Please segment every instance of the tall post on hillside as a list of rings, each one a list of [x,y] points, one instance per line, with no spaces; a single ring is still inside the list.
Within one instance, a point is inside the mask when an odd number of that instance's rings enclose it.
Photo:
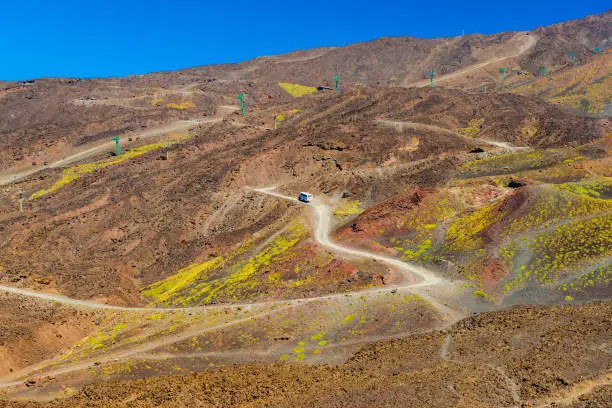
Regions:
[[[483,92],[486,93],[487,91],[487,85],[485,82],[483,85]]]
[[[244,117],[245,113],[244,95],[244,94],[245,93],[240,93],[236,98],[240,101],[241,109],[241,113]]]
[[[273,127],[275,131],[277,127],[277,116],[279,116],[275,114],[273,119],[274,121]]]
[[[501,67],[503,68],[499,68],[499,70],[501,73],[501,80],[504,81],[505,79],[505,71],[508,69],[505,67]]]
[[[542,66],[538,68],[538,73],[540,77],[544,77],[548,75],[548,72],[546,68]]]
[[[19,211],[22,212],[23,212],[23,203],[24,199],[23,195],[23,191],[20,191],[19,194]]]
[[[119,138],[120,137],[116,136],[111,139],[116,142],[115,143],[117,152],[117,156],[120,157],[121,155],[121,150],[119,142]]]
[[[434,75],[434,71],[429,71],[428,74],[430,82],[430,87],[434,87],[434,79],[433,81]]]
[[[572,63],[576,62],[575,61],[576,52],[573,52],[573,51],[569,53],[570,58]]]
[[[337,93],[339,90],[339,82],[340,78],[337,76],[336,76],[332,78],[335,83],[335,89]]]

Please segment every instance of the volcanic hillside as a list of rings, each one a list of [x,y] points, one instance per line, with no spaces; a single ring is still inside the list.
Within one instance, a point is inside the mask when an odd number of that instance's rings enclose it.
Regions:
[[[311,87],[333,87],[332,77],[339,76],[342,84],[351,87],[358,83],[373,87],[428,85],[427,72],[435,71],[435,80],[449,86],[480,90],[485,82],[490,90],[536,81],[539,67],[543,66],[552,72],[569,66],[569,52],[576,52],[576,64],[591,66],[595,49],[604,50],[609,46],[612,12],[607,12],[526,32],[511,32],[487,36],[475,34],[452,38],[424,39],[409,37],[384,38],[342,47],[328,47],[269,57],[262,57],[242,63],[200,67],[178,71],[111,79],[33,79],[17,83],[5,82],[0,84],[0,171],[55,159],[72,147],[88,142],[105,140],[116,134],[128,136],[153,127],[215,112],[216,106],[235,103],[235,95],[245,91],[250,109],[272,107],[293,98],[278,85],[283,83],[299,85],[292,93],[312,92]],[[610,103],[606,96],[587,95],[584,99],[596,99],[592,103],[598,112]],[[499,72],[500,67],[506,67],[509,82],[501,84]],[[589,78],[581,86],[602,81],[599,77]]]
[[[232,64],[116,79],[42,79],[0,84],[0,366],[0,390],[9,398],[75,397],[55,404],[108,404],[119,397],[127,407],[175,404],[176,398],[195,401],[202,384],[232,382],[252,371],[254,388],[242,394],[223,387],[206,402],[213,406],[252,403],[260,397],[272,406],[331,405],[343,399],[357,406],[371,406],[375,400],[399,407],[412,392],[439,406],[520,406],[526,399],[569,405],[585,395],[597,404],[610,396],[609,309],[612,248],[612,186],[609,66],[610,11],[600,15],[526,32],[439,39],[387,38],[340,48],[327,47]],[[316,387],[331,386],[325,397],[297,399],[297,384]],[[303,190],[314,194],[315,200],[307,205],[294,199]],[[289,377],[286,389],[267,384],[280,376]],[[152,378],[218,369],[192,377]],[[242,116],[236,96],[243,93],[247,111]],[[180,393],[170,395],[161,391],[181,383]],[[569,49],[578,52],[575,63],[567,63]],[[435,69],[433,88],[423,75]],[[103,380],[131,382],[88,385]],[[499,69],[507,67],[508,75],[502,82]],[[331,78],[341,76],[338,92]]]
[[[38,177],[15,184],[3,202],[5,216],[1,231],[4,250],[0,256],[5,281],[27,286],[51,285],[67,295],[86,299],[103,297],[122,298],[122,303],[140,304],[139,289],[199,259],[221,255],[282,217],[291,208],[253,195],[245,186],[284,185],[287,191],[307,189],[332,195],[349,192],[354,199],[374,203],[401,193],[407,188],[445,188],[455,173],[467,175],[470,163],[481,156],[468,153],[479,146],[490,151],[489,141],[540,147],[579,146],[599,138],[605,132],[599,120],[573,116],[549,105],[516,95],[470,94],[452,90],[424,89],[364,90],[361,95],[314,95],[291,104],[296,111],[275,132],[256,126],[257,116],[248,118],[246,123],[230,120],[196,129],[195,136],[157,145],[146,144],[139,148],[143,154],[114,166],[112,157],[62,170],[46,170]],[[26,213],[19,213],[14,205],[19,189],[28,197]],[[167,144],[170,160],[160,160],[160,149]],[[572,156],[569,150],[558,154]],[[536,153],[519,153],[530,157]]]

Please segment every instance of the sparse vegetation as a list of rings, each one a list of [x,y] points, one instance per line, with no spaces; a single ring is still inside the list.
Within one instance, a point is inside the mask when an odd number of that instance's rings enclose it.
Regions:
[[[603,287],[607,286],[612,280],[612,265],[603,266],[597,266],[591,271],[578,276],[578,277],[566,283],[558,285],[557,289],[564,292],[581,292],[590,289],[590,288]]]
[[[197,106],[191,101],[183,101],[185,102],[177,103],[170,103],[166,104],[166,107],[171,109],[180,110],[184,110],[192,108],[194,108]]]
[[[527,267],[518,273],[514,279],[504,287],[505,291],[522,287],[529,280],[534,280],[544,285],[551,284],[560,278],[569,267],[585,266],[587,262],[612,255],[612,214],[603,215],[560,225],[552,230],[536,235],[534,239],[525,243],[533,255],[533,259]]]
[[[474,118],[469,120],[467,125],[465,128],[461,128],[457,129],[457,133],[461,134],[467,137],[473,138],[477,136],[480,132],[482,128],[484,122],[484,118],[476,119],[478,118]]]
[[[515,234],[529,230],[530,228],[539,227],[562,219],[586,216],[612,210],[612,201],[595,198],[588,195],[581,195],[568,192],[572,187],[567,187],[553,188],[546,186],[537,189],[534,193],[536,200],[527,213],[511,220],[503,233],[508,235]]]
[[[470,36],[470,44],[458,40],[386,39],[345,48],[324,48],[247,62],[120,79],[41,80],[36,83],[0,83],[0,115],[4,121],[0,166],[8,166],[0,202],[0,280],[7,294],[0,296],[0,373],[8,381],[29,382],[6,389],[6,396],[52,398],[56,390],[77,390],[71,402],[149,405],[260,405],[321,406],[341,400],[345,405],[460,406],[518,406],[528,399],[537,405],[596,378],[606,368],[610,314],[609,299],[612,250],[612,185],[609,178],[609,122],[592,114],[608,108],[596,75],[570,89],[554,80],[572,67],[550,65],[560,57],[542,44],[573,44],[562,26],[528,35]],[[497,47],[528,45],[539,42],[513,61],[532,67],[548,63],[551,77],[534,80],[533,75],[513,75],[481,92],[479,80],[498,70],[497,64],[483,68],[481,55],[499,55]],[[161,142],[124,150],[122,156],[83,163],[99,151],[95,145],[117,134]],[[461,67],[466,69],[443,79],[442,86],[420,88],[410,83],[426,60],[438,78]],[[513,85],[528,83],[528,92],[572,107],[560,109],[539,98],[508,94]],[[80,151],[83,164],[59,171],[55,162]],[[277,196],[295,196],[298,191],[311,191],[318,198],[308,205]],[[242,116],[235,95],[248,95],[250,109]],[[140,379],[104,386],[87,384],[94,380]],[[34,199],[17,212],[21,189]],[[167,137],[168,129],[189,129],[190,136]],[[339,93],[330,85],[336,75],[345,81]],[[601,57],[578,55],[578,67]],[[394,74],[403,86],[391,87],[384,80]],[[161,155],[137,156],[173,146]],[[528,307],[535,301],[556,307]],[[516,146],[486,144],[494,139]],[[598,26],[592,16],[583,27]],[[278,130],[269,129],[275,113]],[[280,77],[297,82],[276,84]],[[574,94],[583,96],[577,109]],[[298,83],[322,85],[320,90]],[[583,32],[580,24],[568,32]]]
[[[36,199],[56,191],[62,187],[76,180],[86,174],[91,173],[97,170],[121,163],[125,161],[139,156],[154,150],[160,149],[178,143],[175,141],[168,141],[136,147],[122,153],[121,157],[114,157],[96,162],[81,164],[63,170],[61,179],[47,189],[40,190],[34,193],[30,196],[30,200]]]
[[[298,113],[299,111],[299,109],[293,109],[291,110],[285,111],[280,113],[276,115],[276,120],[277,124],[279,124],[285,120],[285,119],[294,115]]]
[[[480,248],[481,244],[481,238],[477,235],[486,228],[502,218],[503,214],[500,210],[501,199],[499,201],[481,206],[472,212],[458,217],[453,221],[450,224],[446,234],[446,247],[450,250],[471,250]]]
[[[358,214],[362,211],[359,208],[359,204],[360,204],[359,200],[353,200],[345,203],[339,208],[335,210],[334,211],[334,215],[344,217]]]

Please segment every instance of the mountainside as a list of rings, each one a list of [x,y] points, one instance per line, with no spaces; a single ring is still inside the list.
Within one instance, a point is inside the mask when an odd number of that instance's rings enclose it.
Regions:
[[[609,48],[612,41],[610,30],[612,11],[607,12],[596,15],[591,15],[584,18],[560,23],[545,27],[540,27],[532,32],[541,38],[532,51],[521,58],[521,65],[530,68],[534,71],[540,66],[552,67],[569,64],[567,56],[571,52],[576,52],[576,61],[581,62],[588,61],[594,48],[604,49]]]
[[[521,33],[512,32],[486,36],[480,35],[435,39],[421,39],[409,37],[392,37],[341,47],[332,47],[302,51],[274,57],[262,57],[239,64],[210,66],[118,79],[70,80],[56,79],[31,80],[20,83],[4,83],[0,91],[0,139],[3,147],[0,159],[0,171],[17,162],[24,166],[32,160],[40,160],[72,145],[102,139],[114,134],[124,134],[183,118],[211,114],[218,104],[235,102],[232,95],[245,91],[251,108],[268,107],[278,101],[287,102],[292,97],[277,86],[279,82],[299,83],[310,86],[333,85],[331,78],[338,75],[343,86],[352,86],[358,82],[374,87],[427,85],[427,72],[434,71],[436,81],[443,81],[445,85],[480,89],[482,83],[489,83],[489,89],[499,87],[499,67],[517,68],[534,78],[540,65],[552,71],[568,64],[570,51],[575,51],[578,64],[590,64],[593,48],[606,49],[609,43],[612,11],[602,14]]]
[[[612,73],[610,67],[612,63],[612,53],[609,49],[595,55],[588,64],[569,64],[555,72],[554,76],[537,81],[516,81],[511,92],[520,94],[537,96],[544,99],[553,104],[564,106],[582,115],[606,117],[611,117],[612,107],[610,92],[612,88]]]
[[[387,38],[341,47],[327,47],[229,64],[123,78],[93,79],[42,79],[0,84],[0,304],[0,400],[73,397],[50,404],[58,406],[160,406],[192,403],[204,406],[338,406],[337,400],[353,405],[436,406],[544,406],[603,406],[611,391],[609,341],[612,258],[612,189],[609,48],[612,12],[529,31],[435,39]],[[295,199],[301,191],[315,194],[312,203],[300,203]],[[41,402],[11,402],[6,406],[40,406]],[[426,74],[435,70],[433,88]],[[244,116],[236,95],[244,97]],[[286,387],[272,384],[287,377]],[[332,77],[340,76],[338,92]]]
[[[304,188],[336,194],[349,190],[359,199],[366,198],[375,202],[401,192],[402,187],[443,187],[470,157],[469,151],[479,146],[490,149],[485,140],[537,147],[579,146],[602,137],[606,129],[599,120],[575,117],[558,109],[516,95],[468,94],[459,91],[426,88],[418,90],[369,90],[359,97],[349,95],[309,98],[291,105],[298,112],[279,129],[271,132],[255,126],[228,121],[197,130],[194,137],[169,146],[171,160],[159,160],[159,147],[122,165],[100,166],[63,186],[67,171],[78,172],[80,166],[44,170],[38,178],[17,184],[3,203],[6,215],[0,230],[5,250],[0,256],[5,280],[30,286],[38,280],[48,281],[63,293],[79,297],[125,297],[128,303],[138,303],[137,288],[184,266],[190,259],[224,251],[225,244],[234,245],[276,218],[283,218],[277,206],[264,206],[260,199],[251,202],[252,194],[244,186],[284,184],[289,189]],[[28,198],[25,214],[10,210],[20,188]],[[423,164],[413,169],[396,165],[410,162]],[[413,123],[398,131],[393,121]],[[367,193],[375,182],[383,187],[374,193]],[[374,168],[390,170],[376,175]]]

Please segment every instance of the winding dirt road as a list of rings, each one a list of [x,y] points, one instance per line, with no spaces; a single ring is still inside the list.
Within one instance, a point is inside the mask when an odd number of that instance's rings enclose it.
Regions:
[[[331,241],[329,233],[331,228],[331,211],[327,205],[320,200],[314,200],[310,205],[312,206],[316,219],[314,227],[314,233],[316,242],[335,253],[354,257],[374,259],[381,261],[396,268],[402,272],[403,281],[392,287],[408,287],[413,288],[425,286],[431,286],[447,282],[430,271],[424,268],[398,260],[398,259],[347,247],[337,244]],[[274,192],[274,188],[260,188],[251,190],[287,200],[299,202],[296,198],[287,196]],[[418,283],[414,283],[413,275],[419,276],[422,280]]]
[[[335,243],[330,239],[331,217],[331,211],[327,205],[320,200],[316,200],[308,206],[312,206],[315,216],[314,230],[315,239],[319,244],[333,252],[351,257],[374,259],[387,264],[401,272],[401,281],[394,285],[387,285],[383,288],[377,287],[345,293],[326,295],[301,299],[225,305],[215,305],[183,308],[141,307],[134,307],[118,306],[71,298],[65,296],[9,286],[0,285],[0,291],[47,301],[55,302],[69,306],[93,309],[124,311],[147,311],[151,312],[158,311],[200,310],[229,307],[237,307],[246,308],[254,306],[290,304],[295,305],[310,301],[314,301],[339,297],[344,297],[348,294],[361,294],[371,292],[379,292],[402,288],[416,289],[422,287],[429,287],[442,284],[450,284],[450,282],[442,278],[425,268],[390,257],[357,249],[346,247]],[[296,198],[283,195],[274,191],[274,187],[269,188],[248,188],[252,191],[299,203]],[[463,318],[463,315],[442,305],[438,308],[451,318]],[[415,275],[422,279],[418,282],[414,282]]]
[[[433,306],[445,317],[446,323],[450,324],[466,316],[463,313],[453,309],[433,298],[425,288],[431,288],[438,285],[451,285],[451,283],[426,269],[394,258],[343,246],[335,243],[330,239],[331,219],[331,210],[322,200],[315,200],[310,206],[315,213],[314,237],[319,244],[333,252],[351,257],[375,259],[391,266],[401,274],[401,279],[397,284],[371,288],[344,293],[339,293],[302,299],[273,301],[243,304],[200,306],[202,307],[179,308],[123,307],[70,298],[59,295],[0,285],[0,291],[59,303],[75,307],[106,310],[146,312],[171,311],[202,311],[220,308],[240,308],[249,311],[251,307],[278,306],[270,310],[263,310],[247,317],[208,327],[195,327],[184,332],[152,341],[120,351],[110,352],[104,356],[86,360],[73,365],[44,372],[44,375],[59,375],[86,369],[96,362],[106,363],[118,359],[123,359],[147,353],[164,346],[173,344],[203,333],[243,323],[255,317],[263,316],[296,306],[323,300],[344,299],[351,295],[374,295],[400,289],[407,289],[411,292],[416,293]],[[43,370],[56,361],[52,359],[41,362],[18,371],[0,381],[0,388],[7,388],[22,384],[23,380],[19,379]],[[252,191],[299,203],[298,199],[277,193],[273,188],[264,188],[256,189],[248,188]],[[414,276],[420,277],[420,281],[414,282]],[[370,339],[362,339],[363,343]]]
[[[350,292],[354,294],[361,294],[371,292],[377,292],[401,289],[408,289],[412,292],[416,293],[435,307],[450,322],[454,322],[464,318],[465,314],[437,301],[431,294],[429,290],[422,290],[426,288],[432,288],[436,286],[447,286],[453,283],[438,276],[433,272],[420,266],[402,261],[398,259],[366,251],[343,246],[331,241],[330,234],[331,224],[330,209],[322,200],[315,199],[310,205],[313,209],[315,216],[314,235],[317,243],[335,253],[353,257],[372,259],[385,263],[401,273],[401,279],[397,284],[384,286],[385,288],[376,287],[368,289]],[[257,192],[300,203],[296,198],[287,196],[274,191],[274,187],[267,188],[251,189]],[[415,275],[422,279],[418,282],[414,282]]]
[[[416,122],[391,120],[392,119],[380,119],[375,122],[382,125],[394,127],[397,131],[402,131],[407,128],[418,130],[426,130],[444,133],[473,142],[481,142],[493,146],[512,151],[515,151],[529,149],[529,147],[525,147],[515,146],[507,142],[502,142],[479,138],[470,138],[451,130],[434,125],[430,125]]]

